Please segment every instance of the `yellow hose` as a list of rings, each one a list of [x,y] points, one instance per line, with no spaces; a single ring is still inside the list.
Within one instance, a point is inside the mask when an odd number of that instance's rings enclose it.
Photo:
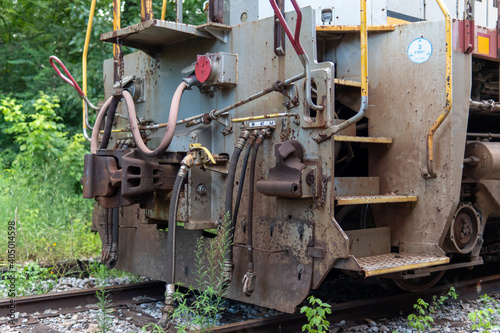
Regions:
[[[433,144],[434,134],[447,117],[452,109],[452,47],[452,22],[450,14],[446,6],[442,0],[436,0],[445,18],[446,34],[446,103],[445,108],[439,117],[434,123],[427,135],[427,149],[428,153],[427,166],[427,172],[423,173],[424,178],[435,178],[436,174],[434,170]]]
[[[167,1],[168,0],[163,0],[162,9],[161,16],[161,20],[165,20],[166,15]]]
[[[96,4],[96,0],[92,0],[91,5],[89,18],[88,22],[86,35],[83,53],[82,58],[82,65],[83,87],[83,91],[86,96],[87,94],[87,61],[88,49],[91,35],[92,25],[95,9]],[[85,107],[85,100],[82,101],[83,113],[82,111],[83,117],[83,129],[86,130],[87,128],[86,122]]]
[[[361,16],[360,33],[361,55],[361,96],[368,96],[368,54],[367,47],[368,43],[367,36],[367,5],[366,0],[361,0],[360,4],[361,8]]]

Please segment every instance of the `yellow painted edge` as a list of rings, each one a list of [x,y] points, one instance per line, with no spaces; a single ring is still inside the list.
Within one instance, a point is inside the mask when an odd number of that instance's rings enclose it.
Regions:
[[[367,137],[351,136],[339,135],[335,135],[333,140],[340,142],[349,142],[370,143],[384,143],[389,144],[393,142],[393,138],[379,137]]]
[[[324,32],[345,33],[353,33],[361,31],[361,27],[357,25],[321,25],[316,27],[316,32]],[[395,30],[395,25],[371,25],[367,27],[367,32],[386,32]]]
[[[367,204],[371,204],[394,203],[398,203],[415,202],[419,199],[415,196],[376,196],[372,197],[368,196],[359,196],[361,197],[356,196],[352,197],[340,196],[334,199],[337,201],[337,205],[348,205]]]
[[[388,268],[375,270],[371,271],[364,271],[365,273],[365,277],[375,276],[378,275],[383,275],[398,272],[409,270],[417,269],[425,267],[434,266],[445,264],[449,263],[450,259],[447,257],[434,261],[432,261],[421,263],[407,265]]]
[[[338,79],[334,79],[334,83],[336,84],[348,86],[357,87],[361,88],[361,82],[348,80]]]
[[[387,23],[388,25],[392,25],[407,24],[411,22],[404,20],[388,16],[387,17]]]
[[[478,49],[477,47],[478,53],[489,55],[490,51],[490,47],[489,43],[490,41],[488,37],[478,36],[477,35],[478,45]]]

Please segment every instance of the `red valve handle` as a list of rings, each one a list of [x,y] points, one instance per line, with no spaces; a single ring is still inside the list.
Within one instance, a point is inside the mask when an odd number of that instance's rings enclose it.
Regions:
[[[50,56],[49,59],[50,63],[59,76],[65,81],[73,87],[77,91],[79,95],[83,97],[84,93],[76,81],[67,69],[61,60],[55,56]],[[67,77],[61,73],[56,64],[54,64],[54,60],[60,65],[68,77]]]
[[[296,52],[298,56],[305,54],[305,51],[302,46],[300,42],[300,34],[302,19],[302,13],[298,4],[296,0],[291,0],[292,4],[294,8],[297,13],[297,21],[295,29],[295,38],[292,34],[291,30],[286,22],[284,17],[277,5],[276,0],[270,0],[271,5],[273,8],[275,14],[278,18]],[[284,1],[286,0],[281,0]]]

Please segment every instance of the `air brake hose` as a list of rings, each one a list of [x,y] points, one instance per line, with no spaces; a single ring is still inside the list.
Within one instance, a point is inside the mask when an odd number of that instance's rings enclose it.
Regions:
[[[237,195],[235,204],[233,212],[233,218],[232,222],[235,227],[236,227],[239,210],[244,184],[249,157],[251,152],[254,141],[254,137],[251,137],[247,143],[248,147],[246,152],[244,158],[241,169],[240,181],[239,182]]]
[[[159,146],[155,150],[150,150],[143,141],[136,120],[136,115],[134,103],[132,97],[128,91],[124,90],[123,93],[127,106],[131,131],[135,142],[140,151],[145,155],[151,157],[155,157],[164,153],[168,148],[172,140],[175,130],[181,97],[184,91],[188,87],[187,83],[183,81],[177,88],[172,99],[168,121],[167,129]]]
[[[171,262],[169,266],[167,266],[167,274],[165,302],[165,306],[162,310],[162,317],[159,324],[164,328],[168,327],[169,319],[174,310],[174,303],[173,294],[175,291],[175,260],[176,230],[178,205],[181,191],[189,169],[194,164],[195,158],[192,154],[188,154],[183,159],[174,184],[170,199],[168,222],[167,249],[167,256],[171,257]]]
[[[102,140],[99,149],[106,149],[109,141],[116,112],[117,106],[119,102],[119,98],[113,98],[107,112],[107,114],[104,131]],[[96,129],[96,131],[98,130],[100,129]]]
[[[241,153],[248,138],[251,132],[247,131],[243,131],[240,136],[237,142],[232,156],[226,181],[225,211],[228,216],[229,221],[231,221],[231,231],[226,233],[226,244],[232,244],[234,235],[234,222],[232,219],[232,214],[234,182],[235,178],[236,170]],[[226,256],[224,264],[224,280],[230,282],[232,278],[233,256],[233,250],[232,246],[229,246],[229,250]]]
[[[253,152],[252,157],[250,168],[249,182],[248,205],[248,210],[247,217],[248,221],[247,232],[248,265],[248,270],[243,279],[243,291],[247,297],[251,295],[255,289],[255,285],[256,275],[254,272],[253,249],[253,215],[254,195],[255,175],[257,156],[260,145],[263,140],[264,136],[262,132],[260,132],[252,148]]]

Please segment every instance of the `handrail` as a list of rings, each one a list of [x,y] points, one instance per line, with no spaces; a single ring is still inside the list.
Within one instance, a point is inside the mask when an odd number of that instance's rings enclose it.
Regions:
[[[87,83],[87,65],[88,51],[90,40],[92,28],[93,19],[96,5],[96,0],[92,0],[91,5],[85,40],[83,53],[82,56],[82,70],[83,90],[83,94],[86,95],[88,86]],[[88,118],[87,114],[88,110],[88,107],[85,100],[82,100],[82,106],[83,134],[86,140],[90,142],[90,138],[87,133],[88,125],[87,127]]]
[[[452,109],[452,23],[451,16],[446,6],[442,0],[436,0],[445,18],[446,34],[446,102],[444,110],[435,122],[429,131],[427,137],[427,171],[422,174],[423,177],[427,179],[437,177],[434,168],[433,143],[434,134],[447,117]]]
[[[162,7],[161,16],[161,20],[165,20],[166,14],[167,4],[167,0],[163,0]]]
[[[306,102],[309,108],[318,111],[324,110],[323,106],[317,105],[312,102],[311,91],[311,80],[310,61],[308,56],[301,44],[300,39],[300,34],[302,19],[302,13],[300,8],[296,0],[291,0],[293,6],[297,14],[297,18],[295,30],[295,36],[293,36],[291,31],[283,15],[277,5],[276,0],[269,0],[276,16],[280,22],[283,28],[296,52],[304,67],[304,73],[306,77],[306,88],[305,95]]]
[[[367,17],[367,0],[360,0],[360,34],[361,80],[361,103],[360,108],[356,115],[345,121],[337,125],[334,125],[330,127],[325,131],[313,137],[314,140],[318,143],[322,142],[329,138],[340,131],[356,123],[364,117],[368,104],[368,40]]]

